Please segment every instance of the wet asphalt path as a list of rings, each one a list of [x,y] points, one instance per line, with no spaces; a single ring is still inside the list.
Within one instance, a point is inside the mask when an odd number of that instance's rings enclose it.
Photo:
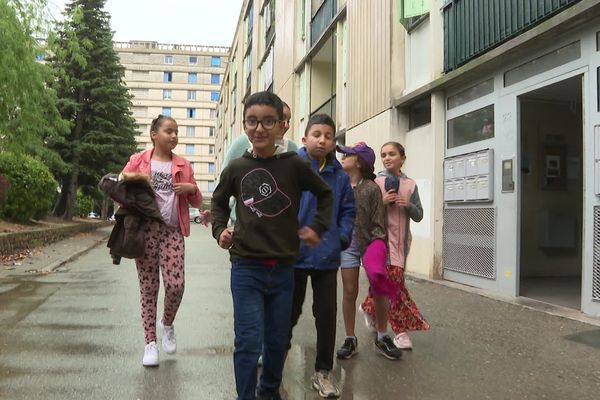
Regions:
[[[187,244],[186,293],[175,324],[178,337],[178,354],[171,356],[161,353],[160,368],[146,369],[141,366],[143,336],[139,314],[137,281],[133,262],[127,259],[119,266],[112,265],[106,248],[102,245],[67,266],[62,272],[41,276],[15,275],[0,278],[0,399],[170,399],[235,399],[232,360],[233,328],[227,255],[217,247],[206,228],[196,225]],[[412,334],[415,349],[398,362],[389,361],[375,353],[371,337],[358,318],[359,354],[351,360],[336,363],[334,373],[343,388],[342,400],[435,399],[598,399],[600,395],[600,328],[530,310],[429,282],[409,281],[409,288],[433,327],[430,331]],[[314,325],[308,303],[294,337],[284,375],[284,398],[295,400],[319,398],[309,385],[314,363]],[[338,314],[338,343],[342,342],[343,332],[340,302]],[[367,291],[362,276],[361,297]]]

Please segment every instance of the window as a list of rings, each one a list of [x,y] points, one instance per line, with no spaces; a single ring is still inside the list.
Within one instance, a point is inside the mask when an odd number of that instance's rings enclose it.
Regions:
[[[214,145],[209,145],[208,153],[209,155],[213,155],[214,153]]]
[[[173,63],[173,56],[171,55],[166,55],[164,58],[164,62],[165,64],[169,64],[172,65]]]
[[[209,127],[209,137],[214,137],[215,129],[214,127]]]
[[[218,74],[211,74],[211,84],[220,84],[220,75]]]
[[[487,80],[460,92],[455,95],[449,97],[448,100],[447,109],[450,110],[454,108],[467,103],[481,97],[485,96],[494,92],[494,82],[493,77]]]
[[[171,117],[172,110],[171,107],[163,107],[162,110],[162,115]]]
[[[196,116],[196,109],[194,108],[188,108],[187,111],[187,118],[195,118]]]
[[[186,155],[194,155],[195,153],[195,145],[193,144],[186,144]]]
[[[215,172],[215,163],[212,163],[212,162],[208,164],[208,171],[210,174],[214,174]]]
[[[457,117],[448,121],[448,128],[447,147],[451,148],[476,142],[494,137],[494,106],[493,104],[483,108]]]
[[[214,67],[220,67],[221,65],[221,57],[217,56],[212,56],[211,61],[211,66]]]
[[[190,56],[189,59],[189,64],[192,65],[197,65],[198,63],[198,57],[196,56]]]
[[[173,73],[170,71],[166,71],[164,72],[163,81],[166,82],[172,82],[173,80]]]
[[[188,73],[188,83],[191,84],[196,84],[197,82],[197,73]]]
[[[190,162],[190,165],[193,172],[195,172],[196,164],[195,162]]]
[[[268,47],[275,34],[275,19],[274,4],[274,0],[268,0],[267,4],[264,7],[263,15],[265,34],[265,47]]]
[[[417,128],[431,123],[431,102],[430,97],[426,97],[426,98],[418,101],[413,104],[409,107],[409,131]]]
[[[187,95],[187,99],[190,100],[196,100],[197,96],[197,92],[194,90],[188,90]]]
[[[211,93],[211,101],[218,101],[219,97],[219,92],[213,91]]]
[[[215,189],[215,182],[213,181],[208,181],[208,190],[209,192],[213,192]]]
[[[215,109],[210,109],[209,112],[209,119],[215,119],[217,117],[217,113]]]
[[[186,136],[190,137],[194,137],[195,135],[195,126],[187,126],[186,129]]]
[[[163,99],[166,100],[170,100],[172,97],[172,90],[168,89],[163,89]]]

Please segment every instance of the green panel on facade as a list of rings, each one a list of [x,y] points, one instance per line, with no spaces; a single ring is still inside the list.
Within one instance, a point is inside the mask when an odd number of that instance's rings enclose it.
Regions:
[[[445,73],[451,71],[506,41],[530,29],[544,20],[571,6],[581,0],[447,0],[444,6],[444,67]]]

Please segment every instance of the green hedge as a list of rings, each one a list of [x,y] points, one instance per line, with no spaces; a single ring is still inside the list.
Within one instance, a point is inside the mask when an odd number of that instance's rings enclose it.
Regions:
[[[47,215],[51,209],[57,193],[57,183],[50,171],[42,162],[27,155],[5,152],[0,154],[0,173],[6,175],[11,184],[6,201],[0,210],[0,217],[21,222],[26,222],[33,218],[38,219]]]

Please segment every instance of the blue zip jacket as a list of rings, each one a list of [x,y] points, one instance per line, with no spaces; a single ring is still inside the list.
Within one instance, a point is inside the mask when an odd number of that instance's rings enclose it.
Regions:
[[[320,166],[318,161],[309,159],[305,146],[298,150],[299,156],[308,160],[312,168],[330,187],[334,194],[334,208],[332,216],[332,222],[329,229],[321,235],[321,242],[316,247],[310,247],[301,241],[300,252],[295,265],[296,268],[332,269],[337,269],[340,265],[341,252],[349,246],[352,236],[352,231],[356,215],[354,194],[348,176],[332,152],[327,157],[327,163],[323,170],[319,171]],[[300,227],[312,224],[316,211],[316,198],[311,192],[303,192],[301,199],[298,218]]]

